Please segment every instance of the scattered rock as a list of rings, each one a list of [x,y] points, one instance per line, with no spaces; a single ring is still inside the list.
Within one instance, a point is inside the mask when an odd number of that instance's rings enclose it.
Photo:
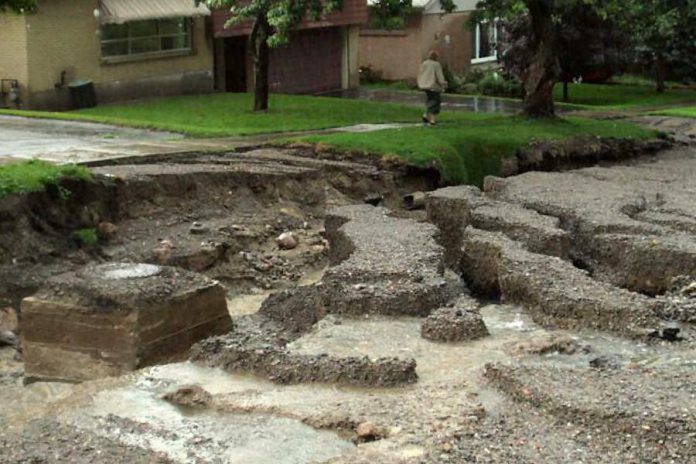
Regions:
[[[14,332],[10,331],[0,331],[0,346],[17,346],[18,342],[18,339]]]
[[[103,240],[109,241],[115,237],[118,231],[118,227],[114,224],[106,221],[101,221],[97,226],[97,233],[99,238]]]
[[[189,230],[190,233],[195,235],[199,235],[208,233],[210,229],[206,226],[203,224],[199,222],[193,222]]]
[[[16,311],[11,306],[6,308],[0,309],[0,332],[6,331],[17,332],[18,328],[18,316]]]
[[[489,333],[479,313],[471,309],[457,306],[441,308],[435,311],[423,321],[421,328],[421,336],[426,339],[435,341],[448,342],[457,342],[482,338],[489,335]]]
[[[512,344],[508,347],[508,351],[514,355],[522,355],[526,354],[537,355],[544,355],[550,353],[555,353],[569,355],[581,353],[590,353],[592,349],[590,345],[582,343],[568,335],[560,335],[547,334]]]
[[[298,238],[294,233],[290,232],[284,232],[277,237],[276,242],[279,248],[284,250],[288,250],[296,248],[299,242]]]
[[[163,394],[162,399],[169,402],[180,406],[189,407],[201,407],[208,406],[212,401],[212,395],[207,391],[198,385],[185,385],[180,387],[177,390]]]
[[[696,296],[696,282],[693,282],[681,289],[681,293],[688,296],[693,297],[691,296]]]
[[[669,324],[663,327],[659,330],[657,330],[649,335],[653,338],[658,338],[665,341],[672,342],[677,342],[685,340],[680,336],[681,328],[678,324],[674,323],[673,324]]]
[[[384,438],[385,434],[383,429],[372,422],[366,421],[359,424],[356,429],[357,441],[359,443],[363,443],[375,441]]]
[[[602,355],[597,357],[590,360],[589,363],[590,367],[597,369],[616,369],[620,368],[620,363],[615,359],[606,355]]]
[[[166,264],[171,257],[172,253],[175,248],[173,241],[166,239],[161,241],[153,250],[153,255],[155,260],[160,264]]]
[[[373,193],[368,195],[363,199],[364,203],[374,206],[378,206],[383,202],[384,198],[383,194],[377,193]]]

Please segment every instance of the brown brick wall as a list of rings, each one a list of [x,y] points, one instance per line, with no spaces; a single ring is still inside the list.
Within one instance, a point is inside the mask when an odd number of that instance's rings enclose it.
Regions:
[[[385,80],[414,80],[420,64],[430,49],[436,48],[441,53],[441,62],[450,66],[455,73],[463,74],[471,67],[472,45],[472,36],[466,25],[470,13],[466,12],[441,15],[437,14],[427,15],[414,15],[407,20],[406,26],[402,33],[363,30],[360,37],[360,66],[371,66],[373,70],[380,72]]]
[[[340,89],[342,84],[341,70],[343,55],[343,40],[341,28],[331,28],[299,31],[294,33],[288,46],[271,50],[269,77],[271,92],[286,93],[316,93]]]

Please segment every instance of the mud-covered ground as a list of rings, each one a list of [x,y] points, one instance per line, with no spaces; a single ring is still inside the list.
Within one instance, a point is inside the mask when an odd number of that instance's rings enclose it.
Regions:
[[[49,222],[45,230],[36,230],[45,198],[25,207],[17,227],[28,241],[3,245],[3,273],[7,305],[32,290],[49,273],[97,261],[139,261],[182,266],[220,280],[227,287],[230,313],[238,323],[231,334],[197,345],[195,361],[148,368],[120,378],[96,380],[77,385],[38,383],[23,387],[21,355],[12,348],[0,348],[0,456],[9,462],[369,463],[696,463],[696,353],[692,327],[696,305],[696,209],[692,200],[696,150],[684,146],[647,160],[561,173],[529,173],[506,179],[490,179],[482,191],[465,188],[432,192],[427,201],[429,225],[423,212],[407,213],[399,210],[399,193],[428,189],[431,179],[395,168],[349,161],[316,160],[266,150],[232,157],[206,155],[168,164],[102,167],[95,171],[109,179],[103,188],[115,195],[63,207],[116,226],[95,249],[66,248],[71,224]],[[415,376],[385,386],[366,373],[380,368],[382,358],[415,365]],[[430,313],[436,332],[449,318],[463,330],[443,337],[457,342],[436,342],[422,337]],[[386,209],[341,208],[376,193],[386,194]],[[282,232],[293,232],[300,242],[295,249],[281,250],[275,240]],[[298,372],[291,382],[275,376],[290,366]],[[32,248],[43,251],[35,262],[28,258]],[[28,275],[36,275],[30,285],[20,283]]]

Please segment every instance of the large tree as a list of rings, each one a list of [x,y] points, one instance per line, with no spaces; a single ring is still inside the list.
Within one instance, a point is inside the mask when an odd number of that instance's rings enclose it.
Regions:
[[[665,88],[665,81],[670,67],[684,67],[696,72],[696,0],[625,0],[619,3],[615,2],[611,3],[611,16],[618,19],[625,30],[629,31],[636,45],[640,55],[648,60],[654,66],[658,92],[663,92]]]
[[[526,37],[527,57],[526,62],[520,74],[524,90],[524,111],[528,117],[552,117],[555,113],[553,97],[553,87],[560,77],[561,69],[557,53],[555,27],[554,20],[559,11],[559,7],[572,0],[482,0],[478,5],[479,15],[492,19],[500,18],[512,21],[520,15],[527,14],[529,19],[528,36]]]
[[[601,80],[610,77],[620,66],[625,59],[623,51],[630,46],[627,34],[617,27],[612,20],[603,15],[592,5],[581,2],[563,4],[558,10],[554,23],[554,52],[558,57],[560,68],[560,80],[563,84],[565,102],[569,99],[568,83],[577,78]],[[522,78],[534,51],[530,44],[531,21],[529,15],[525,13],[505,23],[504,31],[497,45],[500,60],[506,72]]]
[[[8,11],[12,11],[18,13],[32,12],[36,8],[36,4],[37,0],[0,0],[0,12]]]
[[[269,86],[269,68],[270,48],[280,46],[288,43],[291,31],[305,19],[318,20],[324,15],[332,11],[339,10],[343,8],[343,0],[204,0],[210,8],[226,8],[231,12],[231,17],[226,26],[230,27],[250,21],[252,22],[249,44],[254,63],[255,92],[254,105],[254,111],[264,111],[268,109]]]

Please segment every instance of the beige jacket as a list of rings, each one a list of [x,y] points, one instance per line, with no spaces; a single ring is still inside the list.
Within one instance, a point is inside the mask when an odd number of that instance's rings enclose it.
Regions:
[[[447,82],[444,76],[440,62],[428,59],[421,64],[417,79],[419,89],[441,92],[447,87]]]

